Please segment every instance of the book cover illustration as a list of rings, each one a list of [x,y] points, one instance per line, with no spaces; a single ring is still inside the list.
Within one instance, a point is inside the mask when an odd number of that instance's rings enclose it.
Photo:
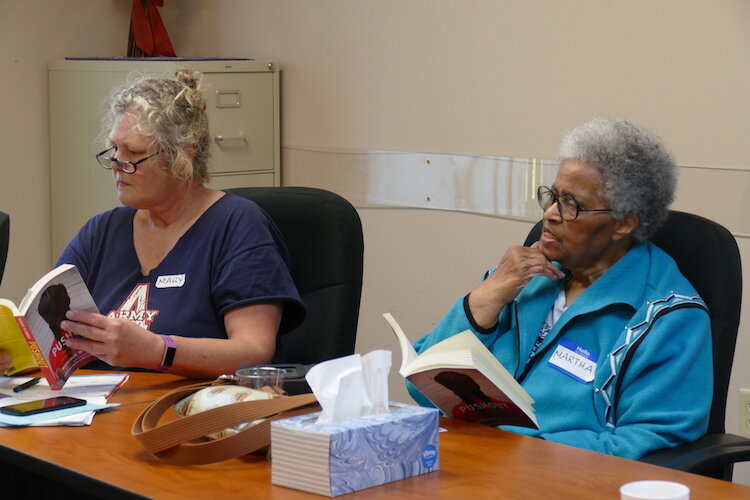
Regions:
[[[479,371],[475,369],[449,368],[451,369],[438,369],[411,374],[407,379],[448,416],[461,420],[493,426],[504,425],[514,425],[526,427],[537,428],[537,424],[499,388]]]
[[[36,344],[37,349],[42,355],[55,381],[54,385],[61,387],[75,369],[95,358],[91,355],[79,350],[73,350],[66,345],[66,340],[72,337],[71,333],[61,328],[60,324],[65,318],[65,314],[70,308],[92,310],[98,311],[84,282],[75,268],[71,267],[68,271],[63,272],[41,287],[40,293],[36,294],[26,307],[25,317]]]
[[[68,310],[75,309],[99,312],[80,274],[73,265],[63,265],[52,270],[31,287],[17,309],[13,303],[3,299],[1,305],[0,311],[4,326],[2,334],[2,344],[15,347],[22,338],[27,345],[26,352],[31,354],[52,389],[60,389],[73,372],[81,366],[96,358],[92,355],[69,347],[66,342],[73,335],[60,327]],[[22,359],[26,354],[17,349],[13,352],[14,366],[8,373],[13,373],[28,368],[30,363]],[[15,320],[16,326],[13,325],[11,319]],[[18,351],[19,361],[15,359]],[[8,312],[12,312],[13,319]]]
[[[26,314],[26,318],[37,345],[55,378],[64,383],[76,368],[94,359],[91,355],[79,350],[73,350],[66,345],[66,340],[72,337],[71,333],[61,328],[60,324],[65,318],[66,312],[71,309],[71,303],[78,304],[75,308],[80,308],[90,297],[88,290],[82,280],[79,281],[68,279],[69,275],[62,274],[59,282],[55,282],[45,287],[40,295],[33,300]]]

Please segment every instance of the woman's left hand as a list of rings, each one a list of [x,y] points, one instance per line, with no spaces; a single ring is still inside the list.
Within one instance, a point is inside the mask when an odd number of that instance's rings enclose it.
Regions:
[[[66,315],[67,319],[61,323],[60,327],[78,337],[66,340],[66,345],[74,349],[80,349],[93,355],[111,365],[148,368],[156,368],[160,363],[164,348],[164,343],[160,337],[139,326],[133,322],[122,318],[109,318],[100,314],[77,310],[69,310]]]

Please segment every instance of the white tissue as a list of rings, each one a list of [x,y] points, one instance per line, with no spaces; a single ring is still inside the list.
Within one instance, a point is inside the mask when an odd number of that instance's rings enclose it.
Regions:
[[[386,350],[376,350],[362,356],[358,354],[338,358],[320,363],[312,367],[306,374],[306,379],[323,410],[315,424],[326,424],[355,417],[386,411],[388,407],[388,376],[391,365],[391,352]]]

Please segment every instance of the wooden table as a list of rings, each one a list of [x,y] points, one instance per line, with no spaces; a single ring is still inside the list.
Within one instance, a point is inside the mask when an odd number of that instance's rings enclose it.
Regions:
[[[130,434],[131,425],[147,402],[168,391],[192,381],[165,374],[132,373],[130,379],[110,400],[123,405],[96,416],[92,425],[84,427],[37,427],[0,429],[0,460],[22,470],[34,470],[41,478],[37,482],[54,481],[59,485],[49,488],[52,496],[60,484],[98,498],[218,498],[269,499],[322,498],[311,494],[271,485],[270,466],[264,456],[254,455],[203,466],[176,466],[161,462],[150,456]],[[478,425],[443,418],[441,425],[448,430],[440,435],[440,471],[356,492],[344,498],[468,499],[489,497],[534,499],[539,498],[619,498],[619,487],[626,482],[647,479],[673,480],[688,485],[693,499],[750,498],[749,487],[592,452]]]

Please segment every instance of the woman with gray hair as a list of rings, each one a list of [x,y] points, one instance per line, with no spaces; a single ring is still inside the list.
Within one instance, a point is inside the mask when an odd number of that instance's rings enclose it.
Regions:
[[[557,442],[633,459],[651,450],[674,446],[700,437],[707,428],[712,391],[711,329],[705,305],[669,255],[647,241],[665,219],[676,185],[676,165],[656,136],[624,120],[597,119],[578,127],[563,139],[560,150],[560,166],[553,185],[537,189],[538,201],[544,211],[541,238],[530,247],[512,246],[478,286],[457,302],[432,332],[415,342],[418,353],[462,331],[471,330],[523,386],[534,400],[539,429],[511,426],[503,428]],[[410,394],[421,404],[431,404],[409,383]]]
[[[242,365],[271,362],[282,317],[293,326],[303,319],[305,311],[291,277],[288,254],[278,229],[257,205],[240,197],[208,188],[209,131],[206,107],[200,87],[201,74],[179,69],[175,78],[143,78],[115,92],[105,123],[106,149],[95,156],[102,167],[111,171],[120,202],[124,205],[90,219],[64,250],[57,264],[70,263],[78,268],[102,314],[71,310],[60,326],[78,337],[69,341],[67,346],[94,354],[103,363],[94,367],[118,367],[153,369],[192,377],[207,378],[233,372]]]

